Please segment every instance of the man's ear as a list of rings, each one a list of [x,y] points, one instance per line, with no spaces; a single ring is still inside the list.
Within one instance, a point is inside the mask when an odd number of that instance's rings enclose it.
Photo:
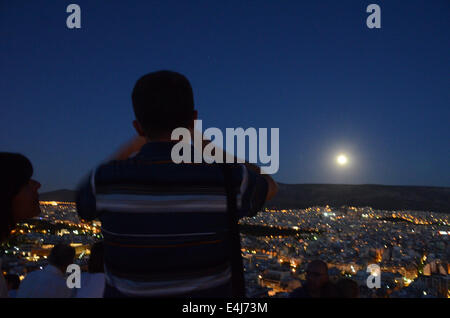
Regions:
[[[145,137],[145,134],[143,130],[141,125],[140,124],[137,120],[133,120],[133,126],[138,134],[140,136]]]

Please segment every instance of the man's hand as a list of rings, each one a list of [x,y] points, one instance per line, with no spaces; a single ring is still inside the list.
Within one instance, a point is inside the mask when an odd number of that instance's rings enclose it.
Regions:
[[[275,196],[278,191],[278,186],[277,184],[270,175],[266,174],[261,174],[261,168],[255,164],[249,163],[246,162],[245,164],[248,169],[253,171],[261,175],[266,181],[268,185],[268,190],[266,198],[266,202],[270,200]],[[203,153],[203,149],[212,141],[206,139],[202,139],[202,151]],[[225,164],[226,160],[226,157],[231,155],[226,153],[224,149],[219,149],[222,150],[223,157],[223,161]],[[233,156],[234,157],[233,162],[237,162],[237,157]],[[215,147],[216,151],[219,147]]]
[[[261,175],[266,181],[268,185],[268,190],[266,198],[266,202],[270,200],[275,196],[278,191],[278,185],[275,181],[270,175],[266,174],[261,174],[261,167],[258,166],[254,164],[249,163],[245,163],[246,167],[250,170],[252,170]]]

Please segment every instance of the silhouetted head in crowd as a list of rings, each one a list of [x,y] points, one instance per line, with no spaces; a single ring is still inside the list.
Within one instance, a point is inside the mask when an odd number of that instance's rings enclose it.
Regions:
[[[96,242],[91,248],[90,257],[88,263],[88,272],[93,273],[103,273],[104,271],[104,247],[103,242]]]
[[[328,272],[328,267],[326,263],[322,261],[318,260],[314,260],[308,264],[306,272],[306,280],[307,280],[306,284],[309,294],[314,297],[314,296],[319,297],[321,288],[328,283],[329,279]]]
[[[337,285],[339,296],[339,297],[344,298],[358,298],[359,296],[359,288],[356,282],[350,279],[346,278],[338,281]]]
[[[16,290],[19,288],[20,284],[20,278],[18,275],[14,274],[8,274],[4,277],[7,284],[8,291],[11,290]]]
[[[69,245],[67,244],[56,244],[51,251],[49,256],[48,259],[50,264],[56,267],[61,270],[62,273],[65,273],[68,266],[73,263],[75,255],[75,249]]]
[[[20,154],[0,152],[0,241],[6,240],[14,226],[17,223],[36,216],[40,214],[40,210],[38,189],[41,187],[40,183],[32,179],[33,169],[30,161],[24,156]]]
[[[168,71],[159,71],[143,75],[136,83],[132,93],[132,101],[136,120],[133,121],[133,125],[140,136],[143,136],[152,141],[170,141],[171,134],[174,129],[180,127],[188,128],[192,131],[194,125],[194,121],[197,117],[197,113],[194,109],[194,101],[192,88],[187,78],[179,73]]]

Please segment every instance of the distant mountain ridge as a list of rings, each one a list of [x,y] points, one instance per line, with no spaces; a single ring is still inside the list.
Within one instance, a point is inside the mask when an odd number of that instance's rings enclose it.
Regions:
[[[76,191],[72,190],[64,189],[60,189],[62,190],[58,190],[49,192],[41,193],[39,196],[39,200],[42,201],[49,201],[70,202],[75,202],[76,198]]]
[[[268,207],[285,208],[307,208],[313,206],[319,206],[328,205],[333,207],[348,206],[354,206],[359,207],[368,206],[375,209],[390,210],[410,210],[429,211],[450,213],[450,187],[408,186],[395,186],[368,184],[362,185],[320,184],[279,184],[279,192],[273,199],[266,204]]]
[[[393,186],[369,184],[365,185],[316,184],[285,184],[279,183],[279,193],[270,201],[265,205],[269,207],[282,209],[297,208],[307,208],[313,206],[323,206],[328,205],[333,207],[348,206],[369,206],[375,209],[394,210],[417,210],[450,213],[450,187],[402,186]],[[40,194],[40,200],[45,201],[56,201],[75,202],[76,192],[71,190],[64,189]]]

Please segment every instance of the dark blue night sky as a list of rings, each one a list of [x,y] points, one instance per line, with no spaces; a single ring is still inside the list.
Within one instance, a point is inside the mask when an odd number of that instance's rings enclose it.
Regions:
[[[205,127],[280,127],[280,168],[274,179],[287,183],[373,183],[384,184],[450,186],[450,0],[391,1],[160,1],[0,1],[0,6],[0,120],[0,150],[23,153],[32,160],[35,170],[35,178],[43,184],[42,191],[74,187],[86,173],[133,135],[132,120],[131,91],[138,77],[151,71],[169,69],[185,74],[193,85],[197,109]],[[381,6],[382,29],[367,29],[366,24],[366,6],[375,2]],[[81,30],[66,28],[66,6],[75,2],[81,6]],[[351,162],[346,168],[338,168],[334,161],[340,151],[348,154]]]

